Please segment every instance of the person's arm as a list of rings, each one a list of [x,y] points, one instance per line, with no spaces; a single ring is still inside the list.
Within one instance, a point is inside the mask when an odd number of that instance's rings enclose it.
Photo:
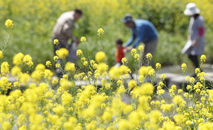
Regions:
[[[145,31],[144,27],[142,25],[142,27],[138,32],[137,36],[137,40],[135,42],[133,46],[133,48],[136,48],[141,41],[143,40]]]
[[[135,39],[136,37],[133,32],[132,30],[132,35],[129,39],[125,44],[124,46],[126,47],[130,46]]]

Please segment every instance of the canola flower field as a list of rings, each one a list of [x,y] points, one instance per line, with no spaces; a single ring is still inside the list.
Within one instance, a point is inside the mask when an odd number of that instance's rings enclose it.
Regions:
[[[208,89],[205,83],[205,79],[206,73],[202,72],[197,68],[194,70],[198,77],[195,78],[187,76],[186,79],[188,81],[187,92],[175,85],[169,86],[165,86],[165,74],[161,74],[160,81],[156,84],[153,83],[156,75],[161,68],[161,64],[157,63],[153,69],[151,66],[142,66],[138,71],[139,76],[135,79],[130,80],[126,86],[125,81],[131,72],[131,69],[124,65],[117,67],[109,67],[105,62],[107,58],[106,54],[102,51],[97,52],[94,59],[89,60],[84,57],[85,53],[81,50],[77,50],[77,54],[81,61],[83,67],[89,71],[85,72],[78,72],[74,63],[65,62],[65,59],[68,54],[68,50],[61,48],[56,52],[57,56],[53,56],[54,62],[59,58],[63,59],[65,65],[62,78],[53,77],[53,73],[51,69],[53,65],[52,61],[47,61],[46,64],[37,64],[34,71],[32,67],[34,64],[31,56],[20,53],[13,56],[13,63],[14,67],[10,70],[8,61],[4,61],[4,53],[0,51],[1,64],[0,95],[0,128],[4,130],[18,129],[19,130],[57,129],[64,130],[111,130],[169,130],[173,129],[175,130],[190,129],[209,130],[213,129],[212,116],[213,108],[212,104],[213,100],[213,90]],[[101,80],[101,86],[98,87],[96,84],[76,87],[74,80],[95,81]],[[144,50],[141,44],[137,49],[132,49],[131,56],[137,64],[140,58],[139,53]],[[5,22],[6,27],[10,28],[14,27],[12,19]],[[12,83],[7,80],[10,74],[16,78],[16,81]],[[129,103],[123,101],[122,99],[126,94],[131,98]],[[168,90],[172,101],[165,99],[164,94]],[[104,35],[104,30],[100,27],[97,38]],[[183,74],[186,70],[187,66],[184,62],[181,66]],[[202,65],[206,60],[206,56],[202,55],[200,59]],[[152,56],[149,52],[146,56],[147,60],[152,60]],[[86,37],[81,37],[82,44],[86,43]],[[8,89],[13,89],[8,96],[5,94]],[[145,82],[146,77],[151,77],[151,82]],[[128,62],[127,58],[122,58],[123,64]],[[21,67],[28,68],[28,71],[23,72]],[[56,67],[61,68],[60,64],[56,64]],[[55,44],[61,44],[54,40]]]
[[[165,86],[165,74],[162,74],[158,82],[154,83],[156,76],[161,68],[161,63],[156,63],[155,67],[147,66],[143,66],[137,69],[141,51],[143,51],[143,46],[133,49],[127,58],[123,58],[122,62],[127,64],[132,63],[132,68],[124,65],[117,67],[111,67],[110,63],[113,61],[112,56],[115,52],[107,52],[101,44],[110,43],[107,39],[113,34],[117,34],[112,38],[124,35],[116,33],[116,30],[110,31],[110,24],[120,25],[120,16],[125,15],[124,8],[130,12],[140,16],[141,7],[146,5],[147,11],[152,13],[161,12],[164,8],[173,9],[178,9],[173,12],[184,10],[185,6],[183,6],[187,0],[181,3],[177,0],[172,1],[168,0],[167,6],[156,0],[139,2],[135,0],[130,1],[126,0],[122,1],[117,0],[113,1],[90,1],[80,0],[75,2],[62,0],[62,1],[49,0],[39,1],[28,1],[24,0],[16,1],[8,0],[6,1],[0,1],[0,8],[3,12],[0,18],[4,27],[1,27],[4,46],[0,50],[0,129],[7,130],[15,129],[22,130],[56,130],[127,130],[189,130],[194,129],[205,130],[209,130],[213,129],[213,91],[206,86],[205,81],[205,77],[207,73],[201,72],[199,68],[194,69],[197,77],[186,77],[188,84],[186,88],[182,88],[174,85],[170,86]],[[73,7],[81,7],[85,10],[85,20],[79,21],[79,26],[84,25],[91,25],[79,30],[78,34],[81,41],[81,48],[77,50],[80,67],[76,67],[76,64],[64,61],[68,54],[68,50],[62,48],[56,52],[57,56],[54,56],[48,52],[39,51],[43,57],[35,52],[29,53],[34,49],[48,48],[51,44],[48,38],[54,22],[50,25],[41,21],[54,21],[61,12],[68,10],[71,3]],[[186,17],[175,15],[182,20],[173,24],[177,26],[166,26],[166,20],[161,23],[156,21],[155,25],[160,29],[164,28],[170,31],[185,31],[184,28],[188,25]],[[206,24],[210,26],[212,17],[211,9],[212,2],[209,0],[195,1],[204,12],[205,10]],[[63,68],[56,62],[58,58],[63,59],[64,67],[62,79],[54,77],[54,68]],[[91,38],[97,38],[98,49],[93,51],[85,49],[92,40],[85,34],[95,35]],[[137,73],[138,77],[127,82],[126,85],[126,80],[133,71]],[[92,82],[88,85],[76,86],[75,81],[82,81],[80,80]],[[200,57],[201,65],[208,60],[205,54]],[[181,65],[183,74],[187,71],[187,64],[184,63]],[[163,95],[167,90],[172,98],[169,100]],[[131,97],[129,103],[122,101],[125,96]],[[9,76],[15,77],[15,82],[9,82]],[[150,60],[153,58],[151,54],[147,54],[146,58]],[[22,35],[21,29],[31,35]],[[101,80],[101,87],[96,84],[97,80]],[[147,77],[151,77],[151,82],[145,82]],[[13,89],[8,95],[8,89]],[[91,21],[93,17],[97,22]],[[96,26],[104,27],[95,29]],[[101,10],[105,7],[105,13]],[[153,16],[141,16],[147,18]],[[122,28],[117,31],[123,32]],[[54,44],[61,44],[55,41]],[[172,13],[168,15],[176,16]],[[118,22],[113,20],[118,18]],[[13,42],[18,44],[16,47]]]

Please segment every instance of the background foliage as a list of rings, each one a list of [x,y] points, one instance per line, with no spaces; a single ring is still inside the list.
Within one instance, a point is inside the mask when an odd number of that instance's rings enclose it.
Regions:
[[[13,20],[14,25],[14,29],[8,30],[4,26],[0,26],[0,45],[1,43],[0,49],[3,49],[5,54],[5,60],[11,63],[13,55],[22,52],[25,54],[29,54],[32,56],[35,63],[44,63],[48,60],[52,60],[53,54],[53,49],[51,41],[51,35],[53,27],[57,19],[63,12],[78,8],[83,9],[84,15],[82,19],[76,23],[74,33],[77,37],[86,36],[87,40],[87,46],[83,45],[83,44],[79,46],[84,52],[87,51],[89,56],[93,57],[96,52],[101,50],[107,53],[109,65],[114,65],[115,61],[115,39],[122,38],[125,42],[130,36],[130,31],[126,28],[124,26],[120,20],[126,13],[131,13],[135,19],[138,18],[148,19],[155,25],[159,32],[159,42],[154,61],[162,63],[164,65],[178,64],[182,62],[186,62],[187,58],[180,53],[186,41],[189,18],[183,14],[186,4],[190,2],[195,2],[201,10],[201,15],[204,16],[206,28],[206,48],[205,53],[209,59],[209,63],[213,57],[211,50],[213,49],[213,45],[211,39],[212,34],[213,12],[212,8],[213,4],[212,0],[165,0],[163,2],[158,0],[145,0],[141,1],[135,0],[115,0],[111,1],[107,0],[80,0],[76,1],[64,0],[21,0],[17,1],[11,0],[0,0],[0,24],[4,25],[5,20],[9,18]],[[96,35],[97,31],[101,26],[105,30],[105,34],[98,39]],[[129,59],[129,60],[131,64],[131,59]]]

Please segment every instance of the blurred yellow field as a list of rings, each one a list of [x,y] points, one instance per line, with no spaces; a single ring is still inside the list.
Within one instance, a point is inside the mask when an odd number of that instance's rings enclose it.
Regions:
[[[0,36],[0,123],[0,129],[5,130],[121,130],[213,130],[213,97],[212,82],[207,81],[208,74],[197,68],[193,71],[197,76],[191,77],[186,74],[187,69],[192,69],[191,65],[186,64],[184,57],[181,53],[181,49],[186,41],[187,29],[189,22],[189,17],[184,16],[183,12],[187,3],[194,2],[198,5],[205,20],[208,47],[204,53],[208,55],[201,55],[199,60],[201,68],[205,62],[211,61],[213,44],[211,46],[213,15],[213,0],[184,0],[80,0],[72,1],[64,0],[0,0]],[[122,61],[124,65],[117,67],[113,66],[115,62],[114,56],[115,50],[115,40],[119,38],[126,40],[129,35],[129,30],[125,29],[121,19],[127,13],[131,13],[135,19],[140,18],[148,19],[155,25],[159,32],[160,41],[154,61],[156,63],[152,66],[149,64],[153,57],[150,52],[145,56],[148,61],[148,66],[141,66],[138,68],[140,53],[145,48],[141,45],[131,51]],[[54,57],[51,33],[57,19],[63,12],[72,10],[78,8],[83,10],[83,18],[75,24],[75,29],[79,32],[74,32],[80,40],[80,46],[76,52],[78,57],[78,63],[65,62],[69,53],[67,49],[63,48],[59,49]],[[181,85],[168,85],[166,74],[158,74],[163,65],[172,64],[178,64],[183,63],[180,68],[180,72],[185,79]],[[55,77],[55,68],[60,69],[62,73],[61,77]],[[53,43],[58,45],[60,44],[56,38]],[[56,61],[61,58],[61,64]]]

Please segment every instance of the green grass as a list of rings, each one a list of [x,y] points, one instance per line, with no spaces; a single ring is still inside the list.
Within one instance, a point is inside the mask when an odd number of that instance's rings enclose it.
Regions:
[[[53,61],[53,46],[51,42],[51,38],[52,28],[47,22],[43,28],[46,28],[46,32],[40,33],[35,33],[34,30],[38,25],[32,23],[31,28],[32,29],[26,28],[25,24],[20,21],[22,20],[14,20],[15,27],[12,29],[8,29],[4,26],[0,26],[0,45],[1,43],[0,49],[4,51],[4,57],[3,61],[8,61],[12,67],[12,59],[14,55],[20,52],[24,54],[29,54],[33,57],[34,64],[43,63],[44,65],[47,60]],[[86,36],[87,40],[85,44],[80,44],[78,49],[83,49],[84,55],[87,59],[94,59],[96,52],[100,51],[104,51],[108,56],[107,62],[109,66],[113,66],[115,63],[115,43],[116,39],[121,38],[125,42],[130,36],[130,30],[125,27],[120,21],[115,23],[112,22],[102,27],[104,29],[105,33],[99,37],[97,34],[97,30],[99,27],[91,29],[89,31],[84,29],[84,27],[81,22],[77,24],[78,29],[75,29],[74,33],[77,37]],[[184,46],[186,42],[186,34],[182,34],[178,32],[174,33],[165,32],[161,30],[159,33],[159,41],[154,59],[154,63],[160,62],[163,66],[180,64],[184,62],[191,64],[188,59],[186,55],[181,54],[181,50]],[[206,44],[205,53],[208,58],[208,62],[212,62],[213,55],[210,51],[213,49],[213,45],[211,41],[211,35],[213,31],[209,30],[206,30]],[[129,61],[128,65],[130,68],[134,68],[133,64],[133,59],[130,53],[126,55]],[[81,66],[80,62],[77,60],[77,66]],[[3,25],[3,21],[1,21],[0,24]]]

